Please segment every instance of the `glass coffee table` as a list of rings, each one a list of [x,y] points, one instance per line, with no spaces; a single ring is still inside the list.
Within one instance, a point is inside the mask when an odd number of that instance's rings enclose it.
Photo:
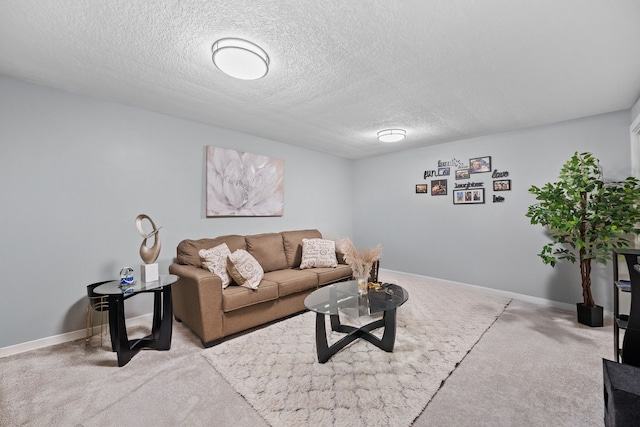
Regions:
[[[369,289],[367,293],[360,295],[358,291],[357,280],[332,284],[318,289],[307,296],[304,302],[307,309],[316,312],[316,346],[319,363],[325,363],[336,353],[355,340],[361,338],[388,352],[392,352],[394,347],[396,331],[396,309],[407,301],[409,296],[406,290],[395,284],[383,283],[379,289]],[[339,316],[340,311],[353,318],[379,313],[383,313],[383,317],[361,327],[357,327],[341,324]],[[330,346],[328,345],[325,322],[325,315],[330,315],[331,330],[338,332],[348,334]],[[370,332],[384,326],[384,330],[381,340]]]

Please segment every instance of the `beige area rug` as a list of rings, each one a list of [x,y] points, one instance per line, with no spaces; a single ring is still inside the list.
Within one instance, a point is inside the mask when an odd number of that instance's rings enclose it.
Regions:
[[[203,351],[203,356],[256,411],[272,426],[329,425],[338,426],[409,426],[420,414],[447,378],[509,304],[510,299],[443,282],[394,273],[385,273],[381,280],[398,283],[409,291],[409,300],[397,310],[397,335],[393,353],[387,353],[363,340],[357,340],[336,354],[325,365],[317,362],[315,346],[315,313],[307,312],[233,339]],[[329,343],[337,341],[343,334],[330,332]],[[353,324],[358,320],[340,317],[344,324]]]

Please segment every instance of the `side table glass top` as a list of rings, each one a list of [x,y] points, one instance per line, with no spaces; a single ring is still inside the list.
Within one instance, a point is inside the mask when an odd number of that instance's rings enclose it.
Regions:
[[[369,289],[366,294],[359,295],[358,290],[357,281],[352,281],[340,282],[320,288],[316,290],[307,296],[304,302],[306,307],[310,310],[319,313],[329,315],[338,315],[340,310],[351,316],[363,316],[395,309],[403,304],[407,301],[409,296],[407,291],[401,287],[395,284],[384,283],[380,289]]]
[[[94,290],[97,294],[108,295],[126,294],[153,291],[172,284],[176,282],[179,278],[177,275],[160,275],[159,280],[151,282],[145,282],[137,281],[135,284],[124,287],[120,287],[120,281],[116,280],[106,283],[95,288]]]

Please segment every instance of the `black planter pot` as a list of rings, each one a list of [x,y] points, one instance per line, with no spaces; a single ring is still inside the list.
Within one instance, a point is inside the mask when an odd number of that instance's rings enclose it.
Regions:
[[[578,322],[585,325],[592,327],[603,327],[603,306],[597,306],[592,308],[584,306],[584,303],[577,303],[577,312]]]

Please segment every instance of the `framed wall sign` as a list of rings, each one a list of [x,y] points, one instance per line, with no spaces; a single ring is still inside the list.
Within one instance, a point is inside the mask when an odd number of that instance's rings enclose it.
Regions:
[[[435,180],[431,181],[431,195],[434,196],[443,195],[447,195],[447,181],[446,179],[444,180]]]
[[[493,190],[496,191],[510,191],[511,189],[511,181],[510,179],[506,179],[504,180],[494,180],[493,183]]]
[[[474,188],[476,189],[455,190],[453,193],[453,205],[464,204],[485,204],[484,188]]]
[[[480,173],[491,172],[491,157],[489,156],[473,158],[469,159],[469,172],[472,174],[476,173]]]
[[[455,178],[456,180],[469,179],[470,177],[470,173],[468,168],[464,168],[466,169],[457,169],[455,173]]]

